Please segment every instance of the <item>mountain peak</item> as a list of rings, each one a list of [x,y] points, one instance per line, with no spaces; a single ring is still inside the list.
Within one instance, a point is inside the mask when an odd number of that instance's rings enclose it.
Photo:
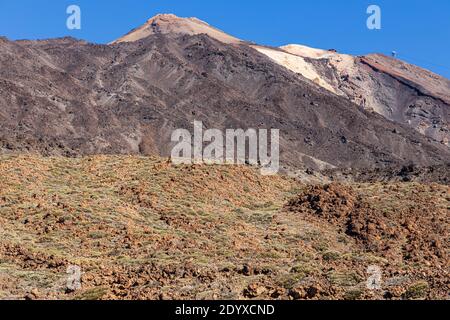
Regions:
[[[160,13],[149,19],[148,21],[150,21],[158,19],[180,19],[180,17],[179,17],[174,14],[168,13]]]
[[[238,43],[242,41],[226,33],[211,26],[207,23],[195,17],[185,18],[179,17],[173,14],[159,14],[149,19],[149,20],[143,25],[131,31],[124,36],[112,42],[111,44],[115,44],[125,42],[132,42],[140,40],[154,34],[186,34],[190,35],[205,34],[215,39],[225,43]]]

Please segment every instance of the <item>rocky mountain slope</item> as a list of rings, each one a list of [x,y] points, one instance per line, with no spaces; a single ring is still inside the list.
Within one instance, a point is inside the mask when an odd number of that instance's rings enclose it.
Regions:
[[[146,154],[168,156],[172,147],[170,136],[173,130],[179,128],[191,129],[193,120],[203,121],[207,128],[276,128],[281,130],[281,156],[285,167],[307,166],[316,169],[340,167],[380,167],[413,163],[424,166],[448,162],[450,155],[448,147],[410,128],[408,124],[391,121],[350,101],[347,96],[324,89],[321,83],[286,68],[248,44],[225,37],[223,33],[195,19],[182,19],[171,16],[160,16],[110,45],[96,45],[68,38],[39,41],[16,41],[0,40],[0,147],[2,152],[35,151],[45,154],[78,155],[87,154]],[[318,70],[323,60],[308,62]]]
[[[450,131],[450,81],[426,70],[380,54],[374,54],[358,57],[338,53],[334,50],[321,50],[298,45],[288,45],[280,48],[269,48],[258,46],[253,47],[288,69],[303,76],[329,91],[348,99],[366,110],[374,111],[395,122],[408,125],[423,134],[449,147]]]
[[[383,55],[375,54],[359,57],[341,54],[332,49],[328,50],[317,49],[293,44],[277,48],[266,47],[249,43],[228,35],[195,18],[180,18],[173,15],[158,15],[139,28],[112,43],[130,42],[142,39],[151,34],[205,34],[222,42],[247,44],[288,69],[314,82],[318,85],[338,95],[344,96],[360,106],[368,110],[373,110],[391,120],[411,126],[421,133],[434,139],[448,146],[450,139],[450,81],[440,76],[423,69]]]
[[[232,44],[243,43],[241,40],[227,34],[226,33],[211,26],[207,23],[196,18],[181,18],[171,14],[160,14],[150,19],[144,24],[138,28],[134,29],[124,36],[110,43],[112,44],[116,44],[120,43],[137,41],[145,38],[151,35],[160,34],[185,34],[192,35],[205,34],[224,43]]]
[[[279,176],[263,177],[254,168],[243,166],[174,166],[165,159],[127,156],[101,156],[78,158],[22,156],[0,156],[0,242],[0,299],[315,299],[448,299],[448,210],[450,195],[448,186],[413,183],[334,184],[323,186],[306,186],[294,180]],[[67,288],[67,268],[72,265],[82,268],[81,288],[74,291]],[[378,289],[372,290],[367,285],[374,267],[378,268],[381,276]]]

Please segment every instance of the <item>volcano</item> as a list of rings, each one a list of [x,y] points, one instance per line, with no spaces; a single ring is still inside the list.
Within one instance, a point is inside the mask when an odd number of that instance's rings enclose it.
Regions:
[[[239,40],[195,18],[181,18],[167,14],[154,17],[138,28],[108,45],[99,45],[68,38],[33,41],[10,41],[4,38],[0,39],[0,149],[2,153],[21,152],[36,152],[46,155],[132,154],[168,156],[172,147],[170,136],[175,129],[192,127],[193,121],[202,121],[206,128],[226,129],[230,128],[279,129],[281,134],[281,160],[286,169],[309,168],[316,170],[339,168],[372,168],[414,164],[424,166],[448,163],[450,158],[448,143],[449,95],[449,81],[430,72],[397,60],[378,55],[355,57],[339,53],[335,50],[324,50],[295,45],[274,48]]]
[[[181,34],[190,35],[205,34],[210,37],[225,43],[240,43],[242,41],[219,30],[211,26],[207,23],[194,17],[190,18],[181,18],[173,14],[158,14],[149,20],[140,27],[133,30],[124,36],[110,43],[114,44],[126,42],[131,42],[143,39],[154,34]]]

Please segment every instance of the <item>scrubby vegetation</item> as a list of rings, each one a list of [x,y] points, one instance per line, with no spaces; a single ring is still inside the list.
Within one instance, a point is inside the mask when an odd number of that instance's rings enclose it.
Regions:
[[[79,158],[48,158],[28,155],[0,157],[0,299],[246,299],[401,299],[448,298],[448,225],[449,187],[435,184],[398,183],[309,186],[285,177],[262,177],[257,169],[244,166],[175,166],[165,159],[121,156],[99,156]],[[82,267],[82,289],[74,291],[67,289],[67,268],[70,264]],[[367,267],[378,265],[383,271],[382,290],[367,290]]]

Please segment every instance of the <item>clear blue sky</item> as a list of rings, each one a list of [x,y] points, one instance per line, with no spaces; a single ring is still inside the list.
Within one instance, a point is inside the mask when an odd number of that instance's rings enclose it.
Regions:
[[[37,39],[70,36],[98,43],[106,43],[126,33],[131,29],[140,25],[157,13],[173,13],[183,17],[195,16],[237,37],[263,44],[277,46],[292,43],[297,43],[325,49],[334,48],[346,53],[357,54],[379,52],[388,54],[394,50],[398,52],[399,58],[424,67],[450,78],[450,0],[280,0],[274,1],[260,0],[57,0],[0,0],[0,34],[11,39]],[[80,5],[82,12],[82,30],[72,31],[66,28],[66,7],[71,4]],[[368,30],[366,26],[367,15],[366,10],[370,4],[380,5],[382,12],[382,29],[377,31]]]

